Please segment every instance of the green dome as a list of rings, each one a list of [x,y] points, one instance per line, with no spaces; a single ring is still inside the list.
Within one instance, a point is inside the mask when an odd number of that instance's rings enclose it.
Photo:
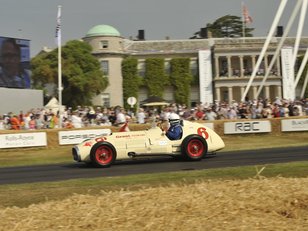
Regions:
[[[86,37],[101,36],[120,36],[120,34],[118,30],[111,26],[107,25],[98,25],[93,27],[87,32]]]

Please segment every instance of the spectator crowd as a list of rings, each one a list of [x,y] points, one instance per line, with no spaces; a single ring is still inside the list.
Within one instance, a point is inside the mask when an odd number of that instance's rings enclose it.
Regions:
[[[58,113],[50,109],[32,109],[27,112],[20,111],[18,115],[11,112],[0,116],[0,130],[10,129],[17,130],[53,129],[59,127],[59,120],[62,128],[79,128],[93,126],[121,126],[127,122],[143,124],[153,122],[153,120],[168,120],[170,113],[177,113],[182,119],[194,121],[206,120],[210,121],[215,120],[255,119],[284,117],[297,116],[308,116],[308,98],[300,100],[292,101],[276,98],[274,101],[264,100],[263,99],[240,102],[233,101],[229,104],[225,102],[216,102],[210,105],[204,104],[197,104],[193,107],[172,103],[168,106],[160,107],[143,107],[139,108],[137,113],[134,113],[118,106],[109,108],[97,107],[79,106],[74,110],[70,107],[65,109],[60,118]]]

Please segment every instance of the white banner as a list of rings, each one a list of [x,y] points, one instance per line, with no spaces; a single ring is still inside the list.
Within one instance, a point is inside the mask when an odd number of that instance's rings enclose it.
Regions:
[[[281,129],[283,132],[292,131],[308,131],[308,119],[289,119],[287,120],[281,120]]]
[[[0,135],[0,148],[11,148],[28,147],[43,146],[47,146],[47,139],[46,132],[38,132],[34,133],[22,133],[10,134],[6,134]]]
[[[228,122],[224,123],[224,134],[233,134],[252,133],[262,133],[271,132],[271,125],[270,121],[248,121],[244,122]]]
[[[87,139],[92,139],[100,136],[112,134],[110,129],[92,129],[90,130],[85,130],[65,131],[59,131],[59,143],[60,145],[73,144],[78,144],[82,142]]]
[[[211,51],[209,50],[200,50],[199,53],[199,84],[200,98],[200,102],[204,104],[209,104],[213,103],[213,97],[212,76],[212,72],[211,55]]]
[[[295,98],[294,77],[294,67],[292,64],[293,51],[292,47],[286,47],[281,49],[281,60],[282,74],[283,94],[283,98],[285,99],[292,100],[292,102]]]

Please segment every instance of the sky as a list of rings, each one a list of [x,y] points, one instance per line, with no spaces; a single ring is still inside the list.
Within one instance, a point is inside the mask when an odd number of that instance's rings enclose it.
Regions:
[[[51,48],[56,48],[55,35],[56,21],[58,5],[62,6],[61,26],[62,38],[62,46],[66,42],[70,40],[83,38],[91,28],[97,25],[104,24],[112,26],[118,30],[123,37],[127,38],[131,37],[135,38],[138,34],[138,30],[145,30],[145,40],[164,40],[167,36],[171,39],[187,39],[202,28],[208,23],[212,23],[217,19],[226,15],[235,15],[241,17],[242,13],[241,6],[242,1],[247,6],[249,13],[253,20],[249,27],[255,28],[253,33],[255,37],[266,37],[270,29],[277,11],[282,0],[166,0],[0,0],[0,25],[1,31],[0,36],[29,39],[30,41],[31,57],[33,57],[45,46]],[[285,27],[297,0],[289,0],[278,25]],[[308,37],[308,16],[307,14],[302,35]],[[298,26],[298,16],[290,35],[295,37]]]

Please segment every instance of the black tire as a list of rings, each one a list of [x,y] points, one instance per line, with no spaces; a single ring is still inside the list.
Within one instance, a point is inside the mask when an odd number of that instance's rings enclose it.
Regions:
[[[100,143],[96,143],[92,148],[90,154],[91,163],[96,167],[105,168],[110,167],[114,162],[116,158],[116,151],[113,145],[108,142],[98,142]]]
[[[181,153],[183,158],[187,160],[196,161],[198,161],[202,159],[207,154],[208,148],[206,140],[201,136],[194,134],[186,137],[183,141],[181,145]]]

